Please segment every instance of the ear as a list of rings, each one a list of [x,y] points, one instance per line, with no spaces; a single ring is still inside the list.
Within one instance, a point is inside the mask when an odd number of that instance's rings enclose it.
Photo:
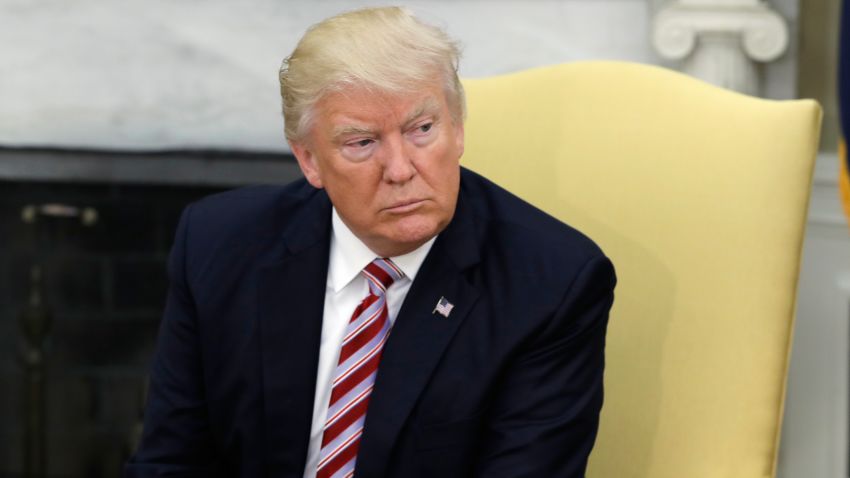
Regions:
[[[324,188],[321,179],[321,174],[317,164],[317,159],[309,146],[302,142],[290,141],[290,147],[295,157],[302,172],[309,183],[314,187],[318,189]]]

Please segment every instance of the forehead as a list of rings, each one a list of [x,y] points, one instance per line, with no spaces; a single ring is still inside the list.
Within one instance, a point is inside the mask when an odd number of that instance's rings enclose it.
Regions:
[[[369,88],[353,86],[326,94],[316,105],[316,118],[320,127],[335,127],[341,124],[355,123],[359,124],[394,123],[408,121],[424,114],[438,114],[447,106],[443,89],[431,84],[427,84],[418,88],[403,92],[389,92]]]

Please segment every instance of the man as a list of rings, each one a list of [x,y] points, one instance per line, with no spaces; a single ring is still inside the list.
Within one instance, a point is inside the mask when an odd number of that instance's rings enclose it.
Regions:
[[[604,338],[615,279],[612,265],[589,239],[471,172],[462,169],[464,100],[456,72],[458,50],[445,34],[395,7],[345,13],[311,27],[287,61],[280,75],[287,137],[306,179],[282,187],[247,188],[210,197],[188,207],[181,219],[170,261],[171,286],[153,366],[142,443],[126,469],[126,476],[357,477],[582,477],[595,437],[601,404]]]

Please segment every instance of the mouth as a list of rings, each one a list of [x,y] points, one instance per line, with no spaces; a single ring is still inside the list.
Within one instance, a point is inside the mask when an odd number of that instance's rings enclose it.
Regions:
[[[413,200],[400,201],[391,205],[391,206],[385,208],[384,212],[395,214],[401,214],[408,213],[414,211],[423,205],[424,205],[425,201],[424,199],[417,199]]]

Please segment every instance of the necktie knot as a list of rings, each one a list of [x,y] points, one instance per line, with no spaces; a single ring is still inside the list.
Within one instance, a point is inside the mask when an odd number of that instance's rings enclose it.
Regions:
[[[391,285],[397,280],[404,277],[404,273],[389,258],[376,258],[362,270],[369,284],[370,291],[375,295],[382,296]]]

